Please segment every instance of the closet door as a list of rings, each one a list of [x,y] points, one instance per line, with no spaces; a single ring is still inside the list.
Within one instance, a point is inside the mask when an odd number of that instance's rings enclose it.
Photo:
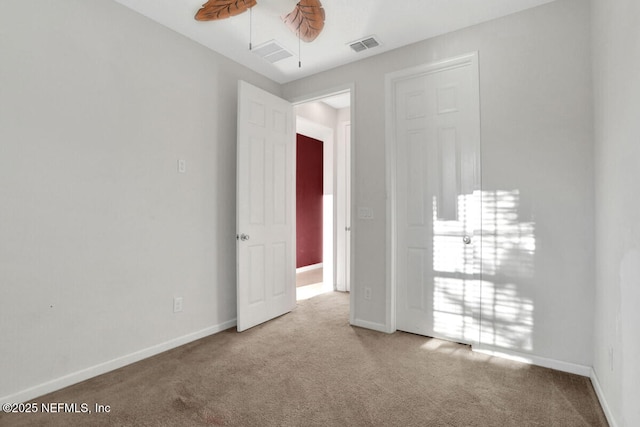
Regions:
[[[479,98],[477,56],[474,54],[411,70],[405,75],[392,80],[394,135],[396,146],[396,263],[396,329],[466,343],[478,341],[480,310],[479,252],[480,248],[480,145]]]

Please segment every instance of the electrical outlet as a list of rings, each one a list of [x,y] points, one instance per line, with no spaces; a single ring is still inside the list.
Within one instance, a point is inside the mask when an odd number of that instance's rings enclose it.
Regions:
[[[182,159],[179,159],[178,162],[178,172],[183,174],[186,173],[186,160]]]
[[[173,302],[173,311],[174,313],[181,312],[183,309],[183,298],[181,297],[174,297]]]
[[[364,290],[364,299],[367,300],[371,300],[372,298],[372,289],[369,287],[365,287]]]

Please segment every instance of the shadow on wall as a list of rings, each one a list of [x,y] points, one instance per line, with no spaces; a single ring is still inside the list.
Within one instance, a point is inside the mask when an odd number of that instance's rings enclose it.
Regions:
[[[520,202],[519,190],[476,192],[458,197],[458,213],[456,219],[443,219],[442,207],[439,214],[437,199],[433,200],[433,240],[434,294],[433,302],[434,330],[444,335],[461,337],[466,341],[488,346],[518,351],[533,351],[532,335],[534,306],[533,300],[521,294],[521,280],[533,277],[534,270],[535,236],[534,222],[519,222],[518,210]],[[481,240],[481,244],[465,244],[462,239],[469,235],[471,242]]]

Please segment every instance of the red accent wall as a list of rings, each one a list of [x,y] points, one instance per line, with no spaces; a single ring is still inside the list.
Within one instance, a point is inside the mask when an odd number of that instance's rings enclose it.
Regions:
[[[323,216],[323,142],[297,133],[296,172],[297,249],[297,268],[322,262]]]

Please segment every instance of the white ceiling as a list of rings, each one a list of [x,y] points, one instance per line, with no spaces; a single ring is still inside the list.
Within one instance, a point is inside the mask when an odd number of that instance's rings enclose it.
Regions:
[[[553,1],[549,0],[328,0],[322,0],[326,18],[324,30],[314,42],[301,44],[301,56],[302,68],[298,67],[298,39],[281,21],[280,17],[294,9],[297,0],[257,0],[257,5],[252,8],[252,26],[249,12],[220,21],[199,22],[194,19],[195,14],[206,0],[114,0],[187,37],[231,59],[248,67],[279,83],[286,83],[309,75],[422,40]],[[249,51],[249,41],[250,27],[253,47],[274,39],[292,52],[294,56],[272,64]],[[374,34],[382,45],[364,52],[354,53],[347,44]]]

